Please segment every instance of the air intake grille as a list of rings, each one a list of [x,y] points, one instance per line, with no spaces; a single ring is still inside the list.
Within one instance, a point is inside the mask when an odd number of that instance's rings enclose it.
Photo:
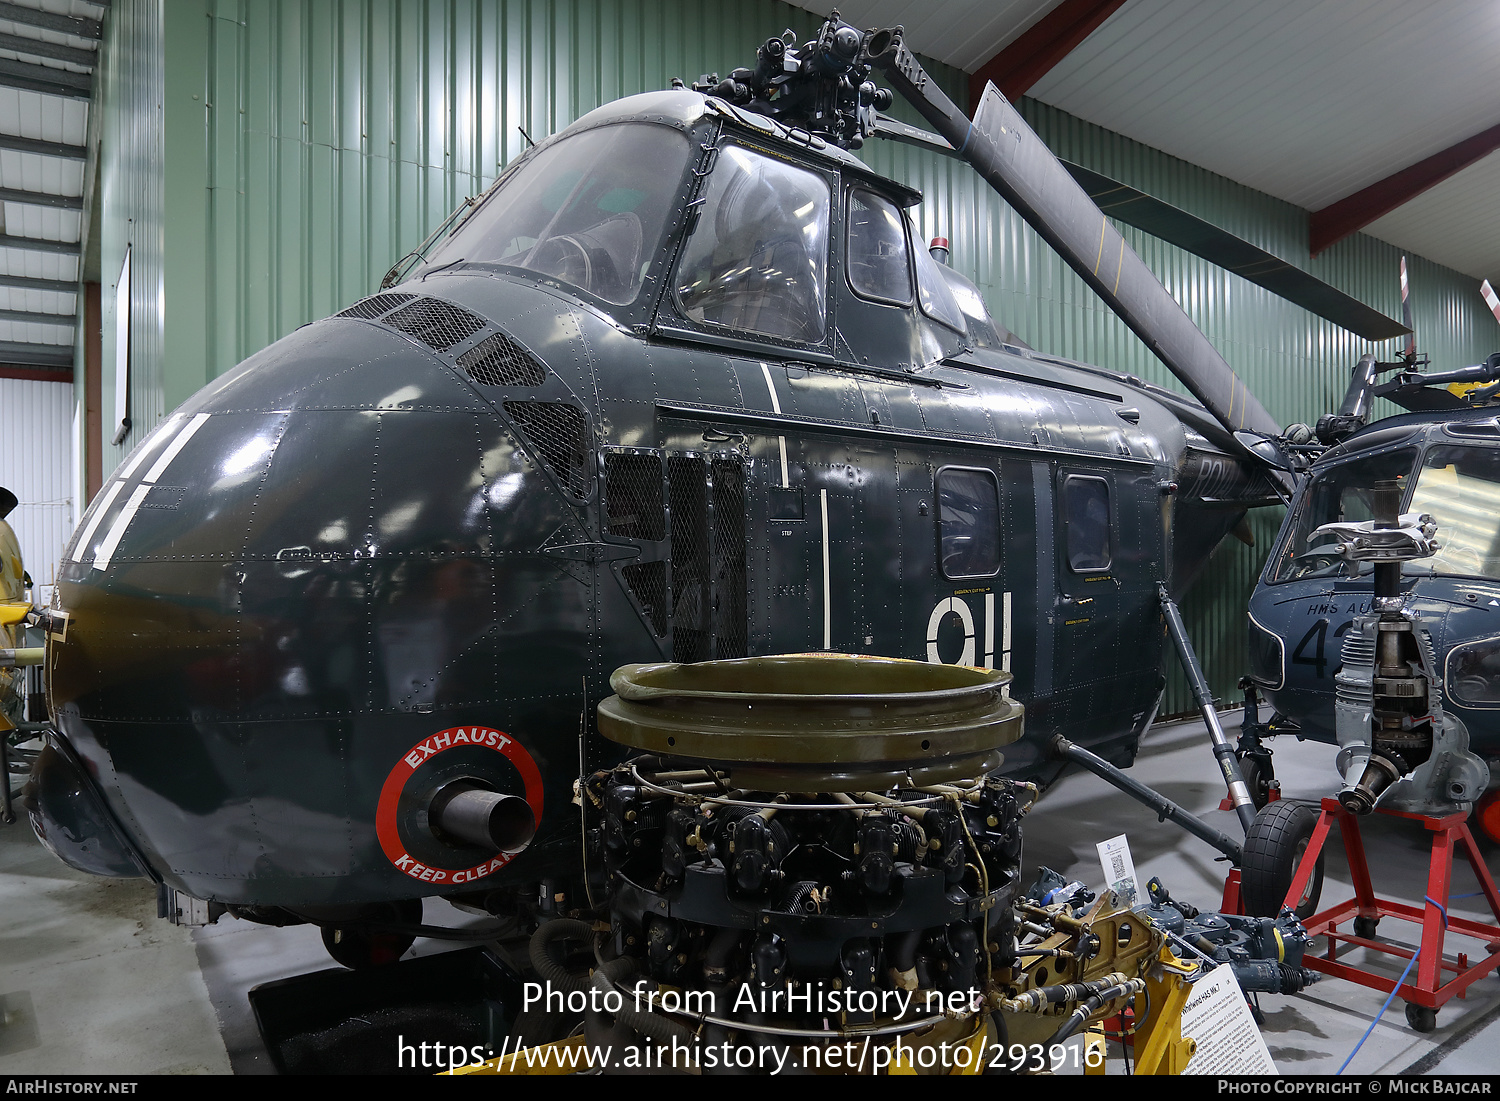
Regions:
[[[661,459],[654,455],[608,454],[605,458],[606,480],[606,509],[609,534],[626,538],[657,541],[665,538],[665,519]]]
[[[748,630],[747,613],[745,524],[743,468],[740,462],[730,459],[717,458],[712,462],[714,511],[712,612],[715,659],[747,657]]]
[[[403,293],[378,295],[361,300],[335,316],[368,319],[373,319],[381,316],[414,299],[415,295]]]
[[[673,605],[672,612],[673,661],[695,662],[711,658],[709,624],[707,615],[708,541],[707,483],[704,459],[688,456],[672,456],[668,462],[671,510],[671,536]]]
[[[630,590],[644,610],[653,632],[659,637],[665,636],[667,628],[667,605],[666,562],[659,561],[644,563],[633,563],[622,567],[622,574]]]
[[[542,365],[504,333],[496,333],[459,357],[457,363],[475,382],[487,385],[504,386],[539,386],[545,381],[546,373]]]
[[[424,298],[405,307],[384,319],[384,323],[408,334],[435,350],[443,351],[466,340],[486,326],[481,318],[458,306],[436,299]]]
[[[590,481],[591,450],[587,423],[582,411],[571,405],[557,402],[505,401],[504,411],[518,424],[527,440],[551,472],[572,496],[581,499],[586,497]]]

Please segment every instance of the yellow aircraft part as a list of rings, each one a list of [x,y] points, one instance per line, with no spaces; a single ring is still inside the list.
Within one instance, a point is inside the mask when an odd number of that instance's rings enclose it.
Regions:
[[[555,1076],[575,1073],[580,1063],[586,1063],[582,1058],[583,1036],[574,1036],[557,1042],[515,1052],[480,1063],[455,1068],[440,1073],[444,1075],[498,1075]]]

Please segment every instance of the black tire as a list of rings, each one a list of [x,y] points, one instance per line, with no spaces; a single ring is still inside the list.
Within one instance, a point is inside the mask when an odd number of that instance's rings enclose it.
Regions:
[[[1253,756],[1246,756],[1239,761],[1241,775],[1249,791],[1253,804],[1258,812],[1263,809],[1270,803],[1270,785],[1274,779],[1274,772],[1269,762]]]
[[[1318,813],[1306,805],[1283,800],[1271,804],[1257,814],[1243,845],[1241,889],[1245,912],[1248,916],[1273,917],[1278,915],[1318,820]],[[1324,854],[1320,852],[1308,888],[1295,909],[1298,917],[1305,920],[1316,911],[1324,876]]]
[[[1378,924],[1378,919],[1361,916],[1356,916],[1353,921],[1352,928],[1354,935],[1366,939],[1373,939],[1376,935]]]
[[[348,927],[325,926],[322,930],[322,939],[326,949],[335,961],[348,968],[358,970],[396,963],[412,945],[416,938],[415,934],[352,925]],[[375,904],[361,914],[362,919],[383,923],[420,924],[422,916],[422,899]]]
[[[1405,1016],[1410,1027],[1420,1033],[1429,1033],[1435,1030],[1437,1010],[1408,1002],[1405,1006]]]

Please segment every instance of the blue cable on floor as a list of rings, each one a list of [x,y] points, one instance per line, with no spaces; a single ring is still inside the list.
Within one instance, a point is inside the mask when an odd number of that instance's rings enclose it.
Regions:
[[[1420,947],[1409,961],[1406,967],[1384,1003],[1369,1027],[1336,1073],[1341,1075],[1365,1042],[1391,1003],[1397,991],[1404,982],[1412,966],[1420,955]]]
[[[1357,1053],[1391,1003],[1396,993],[1404,983],[1408,974],[1420,955],[1420,946],[1410,959],[1397,982],[1369,1027],[1359,1042],[1336,1073],[1340,1076]],[[1424,901],[1435,907],[1441,915],[1444,929],[1448,928],[1448,918],[1445,907],[1429,895],[1423,895]]]

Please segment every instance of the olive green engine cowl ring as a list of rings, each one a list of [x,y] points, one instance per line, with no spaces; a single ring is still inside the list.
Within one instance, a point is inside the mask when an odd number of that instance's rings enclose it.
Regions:
[[[737,788],[794,792],[878,790],[891,787],[921,786],[984,775],[1002,764],[1001,748],[1022,737],[1023,708],[1004,694],[1011,679],[1009,672],[886,658],[809,653],[682,664],[670,663],[626,665],[613,672],[610,685],[617,693],[598,705],[599,729],[607,738],[632,748],[671,757],[709,761],[728,769]]]

